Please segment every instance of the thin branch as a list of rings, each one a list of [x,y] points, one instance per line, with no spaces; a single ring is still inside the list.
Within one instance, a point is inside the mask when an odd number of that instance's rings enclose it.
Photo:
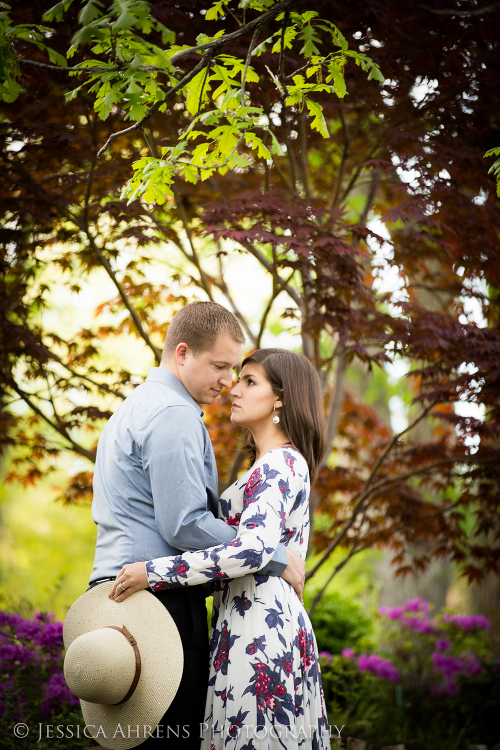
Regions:
[[[271,296],[261,319],[259,331],[256,342],[256,347],[258,350],[261,346],[261,341],[269,313],[271,310],[274,302],[279,295],[289,283],[295,273],[295,268],[287,279],[273,284],[273,292]]]
[[[193,242],[191,229],[188,221],[182,200],[179,195],[175,182],[171,184],[178,213],[181,219],[189,244],[191,251],[191,256],[186,255],[196,267],[200,275],[200,281],[202,286],[210,301],[213,301],[213,297],[208,278],[202,266]]]
[[[368,488],[371,484],[374,477],[385,460],[385,459],[395,444],[401,440],[402,436],[411,430],[421,421],[422,421],[436,404],[436,402],[432,402],[429,406],[424,409],[406,428],[394,436],[390,441],[380,456],[376,464],[370,474],[365,484],[365,488]]]
[[[242,314],[237,307],[231,294],[224,280],[222,261],[219,254],[218,261],[219,263],[220,279],[214,279],[213,282],[226,298],[228,301],[234,314],[237,318],[249,339],[254,347],[258,349],[255,335],[252,332],[247,322]]]
[[[407,522],[400,524],[394,528],[382,532],[377,536],[358,548],[353,547],[349,553],[335,568],[325,584],[315,597],[307,614],[311,617],[317,605],[323,596],[329,584],[335,576],[346,564],[353,556],[367,549],[372,548],[374,545],[383,541],[403,530],[407,527]],[[438,511],[428,514],[421,519],[422,521],[429,520],[444,514],[454,509],[459,504],[456,502],[445,507],[440,508]],[[306,581],[310,579],[313,574],[308,572],[306,575]]]
[[[290,194],[293,195],[294,191],[284,172],[283,171],[276,160],[274,155],[272,155],[273,164],[280,178]]]
[[[196,118],[198,118],[200,114],[203,103],[203,96],[206,83],[211,67],[211,62],[213,61],[209,61],[208,66],[207,64],[205,75],[203,79],[200,95],[198,110],[196,116]]]
[[[111,134],[103,146],[99,151],[97,155],[99,159],[115,139],[121,136],[135,131],[141,129],[143,123],[149,119],[152,115],[176,93],[187,85],[214,57],[214,53],[210,52],[203,56],[199,64],[189,73],[184,76],[178,84],[169,90],[163,99],[157,102],[148,109],[146,114],[141,120],[122,130]]]
[[[245,105],[245,90],[246,78],[251,57],[253,50],[256,45],[257,40],[260,32],[260,27],[257,27],[254,32],[248,51],[245,63],[244,71],[242,76],[241,91],[240,95],[241,105],[243,108]]]
[[[307,139],[306,116],[304,111],[299,116],[299,132],[300,138],[299,161],[299,165],[306,198],[310,199],[309,176],[308,160]]]
[[[473,456],[454,456],[447,459],[443,459],[420,469],[415,469],[399,477],[385,479],[354,496],[353,500],[359,499],[353,510],[351,516],[327,547],[324,554],[308,575],[308,578],[312,576],[342,541],[354,523],[358,514],[363,506],[366,499],[371,495],[380,494],[379,490],[392,490],[412,477],[431,472],[444,465],[466,463],[478,463],[478,459]],[[483,459],[481,463],[486,463],[497,458],[493,457],[490,459]],[[371,503],[375,498],[373,497]]]
[[[283,91],[283,95],[287,97],[290,96],[285,82],[284,73],[284,47],[286,27],[287,27],[290,15],[290,12],[287,10],[284,15],[281,37],[280,53],[279,70],[279,78]]]
[[[423,4],[419,6],[430,12],[434,14],[443,15],[454,15],[462,17],[466,17],[471,16],[480,15],[484,13],[494,12],[500,8],[500,4],[496,3],[476,10],[463,11],[451,9],[437,9]]]
[[[71,221],[87,238],[90,246],[98,258],[112,280],[122,300],[124,305],[129,312],[140,336],[154,353],[155,358],[159,363],[161,356],[161,350],[155,347],[143,326],[137,312],[130,302],[122,286],[118,280],[108,260],[98,246],[90,230],[86,221],[81,219],[57,200],[50,198],[33,180],[31,174],[26,171],[19,163],[14,163],[11,159],[6,159],[13,169],[21,173],[29,183],[39,199],[43,200],[46,204],[57,209],[60,213]],[[16,184],[10,175],[6,174],[3,176],[14,184]]]
[[[21,390],[15,382],[11,382],[10,386],[31,409],[35,413],[51,426],[56,431],[70,443],[74,451],[85,457],[92,462],[95,463],[96,457],[95,453],[85,448],[74,441],[63,426],[56,424],[48,417],[32,402],[30,397],[33,394],[28,394]]]
[[[338,361],[335,376],[335,385],[329,408],[326,432],[326,439],[325,443],[326,447],[325,454],[321,466],[325,465],[328,456],[331,451],[335,437],[337,433],[338,422],[343,399],[345,379],[347,368],[347,360],[343,345],[339,342],[336,347],[335,354],[338,354]]]
[[[237,22],[240,27],[244,24],[243,23],[232,10],[228,7],[226,7],[225,10],[229,12],[231,15]]]
[[[327,208],[331,209],[337,206],[337,204],[345,171],[346,164],[350,154],[350,149],[352,140],[348,132],[342,107],[340,107],[339,112],[344,138],[341,160],[337,174],[337,178],[334,182],[327,203]]]
[[[100,390],[102,390],[124,400],[127,397],[122,393],[112,388],[106,384],[97,382],[85,375],[82,375],[78,373],[61,359],[57,354],[50,350],[49,349],[50,357],[55,360],[71,373],[74,377],[88,382]]]
[[[113,141],[122,135],[135,131],[176,93],[187,85],[225,46],[254,30],[259,29],[274,19],[280,13],[297,4],[300,0],[282,0],[265,13],[234,32],[224,35],[213,41],[187,50],[182,50],[174,55],[169,61],[173,63],[193,52],[205,49],[207,50],[198,64],[187,74],[183,77],[179,83],[168,91],[162,100],[151,106],[142,120],[127,128],[112,134],[98,153],[98,158],[102,155]]]
[[[136,309],[131,303],[124,289],[113,270],[109,261],[96,243],[89,230],[87,236],[90,244],[101,264],[103,266],[113,282],[125,307],[128,311],[139,334],[143,339],[152,351],[158,364],[161,359],[161,350],[154,345],[148,333],[144,328]]]
[[[237,242],[241,245],[251,254],[272,274],[274,271],[273,264],[256,248],[248,241],[243,239],[239,238]],[[303,308],[303,301],[298,293],[285,281],[284,289],[300,310]],[[284,281],[281,276],[277,275],[280,283]]]

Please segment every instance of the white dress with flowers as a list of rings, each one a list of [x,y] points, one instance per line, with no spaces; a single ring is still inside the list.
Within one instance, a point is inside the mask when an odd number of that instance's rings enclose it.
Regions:
[[[309,476],[307,463],[295,448],[280,448],[267,452],[246,473],[224,492],[219,502],[219,516],[229,524],[238,527],[238,535],[233,542],[179,556],[160,558],[147,563],[148,581],[154,590],[215,581],[210,648],[211,654],[210,673],[205,721],[208,726],[201,746],[203,750],[274,750],[279,748],[322,750],[330,747],[327,721],[315,637],[307,614],[291,586],[281,578],[257,574],[272,557],[279,543],[290,546],[305,558],[309,531]]]

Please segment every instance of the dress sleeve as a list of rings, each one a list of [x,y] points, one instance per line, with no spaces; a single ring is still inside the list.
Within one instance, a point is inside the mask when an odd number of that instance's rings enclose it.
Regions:
[[[145,563],[149,584],[152,590],[157,591],[163,589],[204,583],[208,581],[235,578],[259,571],[271,560],[279,544],[285,523],[287,505],[292,499],[290,484],[292,476],[285,462],[279,463],[279,469],[273,468],[267,463],[257,467],[250,476],[244,491],[242,513],[240,519],[238,534],[234,540],[207,549],[194,552],[186,552],[182,555],[159,558]]]

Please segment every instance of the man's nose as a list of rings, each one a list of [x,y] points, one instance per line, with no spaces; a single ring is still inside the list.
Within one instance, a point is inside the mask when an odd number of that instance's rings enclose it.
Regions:
[[[229,390],[231,388],[233,380],[232,379],[232,372],[227,372],[229,373],[223,373],[219,379],[219,383],[225,387]]]

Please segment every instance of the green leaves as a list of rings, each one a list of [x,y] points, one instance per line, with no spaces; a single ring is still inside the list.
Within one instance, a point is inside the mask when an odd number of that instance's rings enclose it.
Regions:
[[[208,94],[210,90],[210,77],[207,70],[201,70],[187,85],[185,89],[186,97],[186,108],[189,113],[195,115],[208,101]]]
[[[206,180],[216,171],[223,174],[229,169],[249,169],[259,160],[268,160],[284,154],[263,108],[252,106],[252,84],[269,85],[270,79],[262,83],[247,54],[231,55],[216,47],[212,56],[206,56],[206,67],[198,71],[179,91],[176,98],[167,95],[186,74],[183,61],[181,74],[172,60],[183,60],[178,54],[191,47],[175,45],[175,34],[152,16],[150,3],[145,0],[86,0],[79,11],[79,27],[73,36],[66,56],[70,58],[85,47],[85,58],[68,73],[80,78],[76,87],[66,93],[66,101],[74,99],[83,88],[93,97],[93,106],[101,120],[106,120],[112,112],[122,111],[124,120],[140,123],[154,111],[164,112],[169,106],[184,106],[188,118],[187,127],[179,136],[177,145],[166,150],[160,159],[149,156],[134,163],[134,175],[124,190],[127,199],[163,203],[168,197],[175,174],[189,181]],[[337,27],[311,10],[301,13],[293,12],[277,15],[278,28],[252,51],[256,58],[269,47],[273,60],[267,69],[286,106],[307,110],[312,128],[328,139],[329,131],[321,103],[314,101],[314,93],[343,97],[347,94],[344,76],[345,64],[350,57],[368,73],[368,78],[384,80],[377,65],[367,56],[348,49],[347,41]],[[19,69],[14,49],[15,40],[29,41],[45,51],[52,65],[63,67],[67,65],[65,57],[45,45],[45,37],[55,33],[52,28],[37,26],[13,26],[6,10],[0,12],[0,73],[3,81],[0,85],[0,97],[11,103],[19,94]],[[285,80],[278,80],[282,49],[298,51],[299,69]],[[196,36],[197,54],[206,55],[208,45],[224,45],[225,28],[220,28],[210,35],[203,33]],[[206,12],[205,19],[212,22],[229,19],[229,0],[216,0]],[[45,20],[61,22],[73,0],[61,0],[43,15]],[[263,13],[275,4],[275,0],[240,0],[238,8]],[[242,145],[249,154],[237,153]],[[192,62],[184,55],[188,70]],[[306,64],[300,67],[300,57]]]
[[[326,122],[323,114],[323,110],[322,106],[318,103],[314,102],[310,100],[306,100],[306,104],[309,111],[313,118],[311,125],[312,128],[317,130],[324,138],[328,138],[329,134]]]
[[[488,174],[492,173],[495,175],[497,183],[497,196],[500,197],[500,159],[497,159],[493,164],[488,171]],[[500,147],[496,147],[489,150],[484,154],[484,158],[494,156],[500,156]]]

